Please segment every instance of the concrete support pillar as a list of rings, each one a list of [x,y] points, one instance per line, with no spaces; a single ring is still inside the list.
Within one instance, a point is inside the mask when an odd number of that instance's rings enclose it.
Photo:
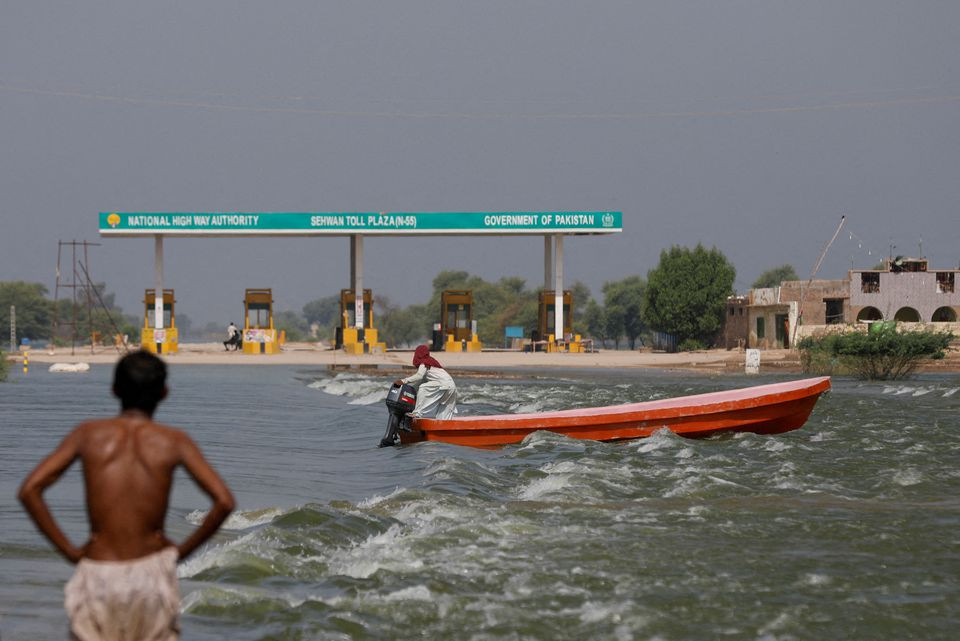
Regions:
[[[351,238],[351,284],[355,297],[355,327],[361,330],[364,326],[363,278],[363,236],[359,234],[353,234]]]
[[[563,234],[555,235],[554,278],[555,304],[555,335],[557,340],[563,340],[564,334],[563,282]]]
[[[553,264],[553,239],[551,235],[544,235],[544,290],[546,291],[550,290],[553,284],[553,274],[552,270]]]
[[[160,234],[155,234],[155,283],[155,301],[154,310],[155,314],[154,325],[154,329],[163,329],[164,312],[163,289],[163,236]]]

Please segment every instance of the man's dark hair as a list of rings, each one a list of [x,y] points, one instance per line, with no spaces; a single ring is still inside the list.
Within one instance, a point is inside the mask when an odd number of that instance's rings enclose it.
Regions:
[[[139,409],[151,415],[164,396],[167,372],[164,362],[156,356],[141,349],[124,357],[116,364],[113,387],[114,394],[121,400],[122,409]]]

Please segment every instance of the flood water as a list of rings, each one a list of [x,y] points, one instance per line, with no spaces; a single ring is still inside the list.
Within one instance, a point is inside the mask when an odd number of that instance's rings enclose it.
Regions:
[[[156,419],[187,429],[234,491],[240,507],[213,541],[179,566],[184,640],[377,639],[638,639],[879,640],[960,639],[960,376],[935,374],[890,384],[837,379],[802,430],[778,436],[739,435],[690,441],[662,431],[645,440],[603,445],[538,432],[519,445],[488,451],[428,442],[397,449],[377,449],[387,418],[382,400],[392,377],[281,366],[172,366],[169,395]],[[0,636],[4,641],[67,638],[62,588],[73,569],[42,539],[19,507],[14,493],[25,475],[78,420],[116,412],[108,391],[112,368],[100,365],[85,374],[54,374],[37,367],[0,385]],[[718,377],[646,370],[527,371],[508,379],[495,375],[458,379],[461,413],[521,412],[633,402],[785,380],[790,376]],[[79,471],[75,465],[47,495],[59,520],[78,543],[86,532]],[[182,472],[177,478],[167,526],[172,539],[182,538],[202,517],[209,504]]]

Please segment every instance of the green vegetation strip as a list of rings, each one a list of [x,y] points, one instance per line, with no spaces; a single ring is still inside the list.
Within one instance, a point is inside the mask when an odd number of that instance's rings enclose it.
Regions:
[[[806,373],[837,375],[849,374],[865,380],[895,380],[909,377],[925,359],[942,359],[953,336],[950,332],[937,332],[928,330],[899,332],[895,326],[885,324],[874,330],[803,338],[798,345],[801,355],[801,363]]]

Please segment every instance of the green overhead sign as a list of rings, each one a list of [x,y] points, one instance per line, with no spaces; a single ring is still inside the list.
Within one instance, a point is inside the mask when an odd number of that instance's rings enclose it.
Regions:
[[[268,235],[433,234],[465,235],[478,234],[543,234],[547,233],[588,234],[616,233],[622,231],[622,213],[599,211],[533,211],[529,212],[466,212],[462,213],[350,212],[287,213],[241,212],[154,213],[150,212],[100,212],[99,217],[99,232],[103,236],[170,235]]]

